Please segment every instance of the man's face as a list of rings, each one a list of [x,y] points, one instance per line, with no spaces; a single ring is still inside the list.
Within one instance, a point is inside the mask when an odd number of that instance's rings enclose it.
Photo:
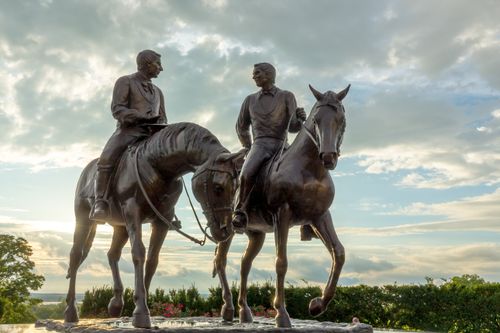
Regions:
[[[163,69],[162,67],[160,58],[157,58],[153,61],[148,63],[146,67],[146,72],[149,78],[156,78]]]
[[[253,79],[258,87],[263,87],[270,82],[270,78],[269,78],[268,74],[258,67],[255,67],[253,71]]]

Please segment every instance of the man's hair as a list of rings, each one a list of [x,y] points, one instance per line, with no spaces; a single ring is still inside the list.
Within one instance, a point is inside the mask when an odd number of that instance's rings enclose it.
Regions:
[[[152,62],[156,60],[157,58],[161,58],[161,55],[154,51],[150,50],[144,50],[140,52],[139,52],[136,59],[137,66],[138,70],[140,70],[144,69],[147,64]]]
[[[276,70],[273,65],[272,65],[268,63],[258,63],[254,65],[254,68],[259,68],[268,75],[268,76],[273,84],[275,83],[276,74]]]

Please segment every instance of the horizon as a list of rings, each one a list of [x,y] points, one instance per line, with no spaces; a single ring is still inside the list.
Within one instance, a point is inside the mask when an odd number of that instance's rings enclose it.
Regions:
[[[5,2],[0,5],[0,119],[0,183],[0,232],[26,238],[33,248],[37,272],[47,278],[38,293],[65,293],[69,285],[65,278],[74,228],[73,199],[77,180],[85,165],[98,156],[117,125],[109,110],[114,82],[121,76],[136,72],[135,57],[140,50],[153,49],[162,55],[163,72],[152,82],[163,91],[169,123],[193,121],[209,129],[232,152],[241,149],[234,128],[243,98],[258,90],[251,78],[254,63],[268,61],[277,68],[276,86],[293,92],[298,103],[308,114],[315,100],[307,84],[321,91],[339,91],[352,84],[344,103],[347,125],[338,166],[332,173],[337,195],[330,209],[337,233],[346,250],[346,260],[338,285],[424,284],[427,276],[439,280],[473,273],[490,282],[500,282],[500,57],[500,7],[489,1],[479,7],[464,0],[435,3],[426,0],[414,3],[385,0],[376,3],[296,0],[286,1],[153,1],[115,0],[107,2],[42,0],[27,2]],[[218,284],[218,279],[211,279],[214,244],[200,247],[170,232],[165,240],[151,288],[175,289],[194,283],[201,291]],[[295,285],[304,281],[325,286],[332,259],[320,241],[300,242],[299,228],[289,230],[287,281]],[[92,249],[78,272],[76,287],[78,294],[95,286],[113,285],[106,254],[109,249],[112,227],[99,224]],[[249,283],[275,278],[273,234],[268,234],[264,247],[252,266]],[[239,281],[240,258],[246,246],[246,237],[236,234],[228,257],[227,272],[229,283]],[[186,233],[201,236],[184,192],[175,209]],[[128,243],[119,264],[125,288],[133,286],[133,266]],[[150,225],[143,225],[145,246],[149,241]],[[195,203],[198,215],[202,217],[200,206]],[[184,178],[189,188],[191,174]]]

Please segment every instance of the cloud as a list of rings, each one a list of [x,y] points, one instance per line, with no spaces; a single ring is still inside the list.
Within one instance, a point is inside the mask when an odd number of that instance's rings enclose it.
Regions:
[[[382,237],[403,235],[432,233],[437,231],[452,232],[477,232],[500,233],[500,224],[498,218],[500,215],[500,188],[492,192],[476,196],[468,197],[453,201],[437,203],[430,203],[416,202],[402,208],[394,209],[393,206],[387,206],[375,204],[371,204],[366,207],[370,209],[377,208],[379,215],[413,217],[421,219],[422,217],[428,220],[424,222],[417,222],[380,227],[347,227],[339,228],[339,233],[376,236]]]
[[[74,227],[58,216],[72,210],[71,203],[48,214],[46,186],[40,193],[44,200],[20,198],[18,188],[34,188],[12,170],[23,168],[57,180],[61,190],[51,192],[51,201],[61,203],[73,196],[74,183],[46,171],[80,168],[97,156],[116,126],[110,112],[111,93],[116,78],[136,71],[135,56],[140,49],[152,48],[161,53],[165,70],[155,82],[164,92],[169,122],[194,121],[207,126],[231,151],[241,147],[234,132],[234,124],[244,97],[257,90],[251,79],[252,64],[266,60],[276,65],[278,86],[294,92],[300,105],[308,110],[315,100],[306,87],[309,82],[320,90],[339,90],[352,83],[351,91],[344,101],[347,114],[347,130],[342,155],[354,166],[335,176],[340,183],[363,173],[378,180],[387,178],[399,191],[433,189],[434,198],[401,207],[400,201],[387,203],[386,188],[380,188],[378,202],[364,202],[365,213],[375,208],[393,217],[423,221],[419,223],[398,222],[394,227],[384,222],[373,228],[339,228],[339,233],[395,240],[403,235],[449,232],[498,232],[498,190],[490,192],[500,178],[500,134],[498,42],[500,7],[492,2],[477,6],[465,0],[450,0],[431,5],[427,2],[397,2],[389,0],[368,3],[359,1],[340,3],[326,0],[310,1],[142,1],[70,1],[6,2],[1,5],[0,42],[0,165],[13,193],[2,193],[2,206],[26,211],[3,209],[0,224],[2,232],[26,234],[33,240],[40,269],[49,276],[47,290],[60,288]],[[372,246],[364,250],[353,250],[341,279],[347,282],[416,281],[427,268],[432,273],[453,274],[460,271],[445,260],[460,260],[456,256],[478,253],[490,258],[496,245],[482,248],[469,248],[467,253],[452,254],[452,247],[444,247],[433,267],[425,266],[425,255],[414,257],[412,251],[427,252],[418,247],[382,249]],[[179,277],[198,279],[205,286],[217,283],[209,278],[213,248],[198,250],[181,245],[183,240],[171,233],[163,249],[158,281],[177,287]],[[106,256],[111,230],[99,227],[94,246],[80,273],[80,288],[111,282]],[[317,256],[298,256],[288,272],[290,280],[326,281],[331,258],[321,244]],[[274,248],[268,245],[256,262],[253,278],[262,279],[274,275]],[[239,279],[239,263],[246,241],[239,238],[235,243],[229,259],[228,273],[232,279]],[[446,202],[444,194],[459,188],[465,192],[473,186],[481,187],[481,195]],[[133,284],[130,250],[127,244],[122,262],[125,283]],[[291,257],[304,249],[295,230],[290,240]],[[479,267],[477,272],[499,278],[495,274]],[[416,264],[401,257],[398,253],[407,253]],[[463,262],[465,269],[476,267],[469,262]],[[430,249],[429,255],[438,254],[436,249]],[[478,245],[476,237],[468,242]]]

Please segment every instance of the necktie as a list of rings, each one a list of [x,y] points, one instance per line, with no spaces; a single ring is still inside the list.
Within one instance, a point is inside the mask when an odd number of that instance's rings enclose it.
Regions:
[[[143,84],[142,85],[146,91],[152,94],[153,94],[153,86],[151,82],[149,81],[145,81],[141,83]]]

